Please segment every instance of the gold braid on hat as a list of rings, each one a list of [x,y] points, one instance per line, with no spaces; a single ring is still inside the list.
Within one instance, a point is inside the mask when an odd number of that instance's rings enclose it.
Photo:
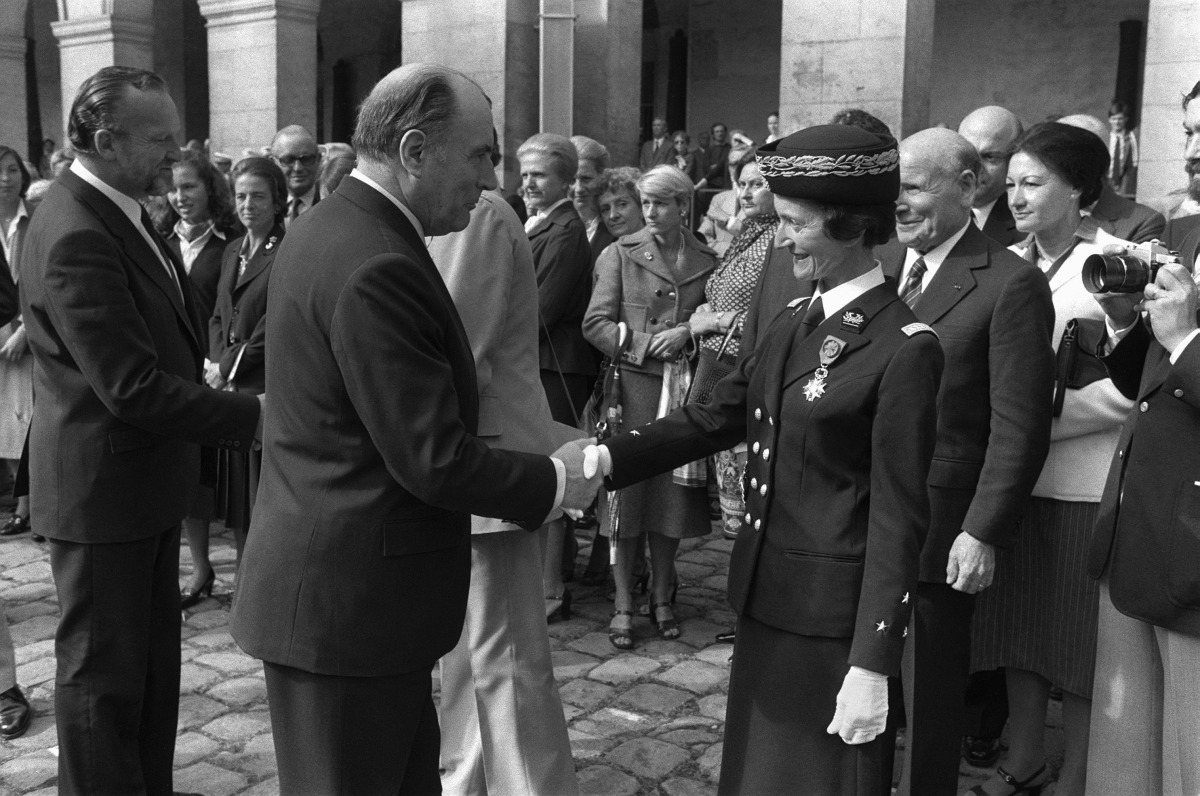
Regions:
[[[788,177],[858,177],[886,173],[898,168],[899,154],[897,149],[893,148],[875,154],[867,155],[845,155],[834,157],[817,155],[789,156],[774,154],[758,154],[757,159],[763,176],[767,178]]]

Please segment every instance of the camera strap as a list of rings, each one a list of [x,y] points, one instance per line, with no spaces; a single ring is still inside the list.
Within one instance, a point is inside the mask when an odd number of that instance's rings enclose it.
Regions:
[[[1073,252],[1076,246],[1081,242],[1082,238],[1076,235],[1067,249],[1057,258],[1053,262],[1050,266],[1044,273],[1046,280],[1050,282]],[[1028,240],[1028,246],[1025,253],[1025,258],[1036,267],[1038,267],[1039,254],[1037,244],[1032,234]]]

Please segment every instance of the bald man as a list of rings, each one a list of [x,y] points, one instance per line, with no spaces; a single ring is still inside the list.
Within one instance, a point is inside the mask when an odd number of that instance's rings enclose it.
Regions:
[[[985,106],[969,113],[961,122],[958,131],[977,151],[981,165],[972,212],[976,224],[991,238],[1004,246],[1012,245],[1025,237],[1023,233],[1019,232],[1007,203],[1006,184],[1008,165],[1016,140],[1023,132],[1022,124],[1015,114],[1001,106]]]
[[[981,166],[978,150],[962,135],[936,127],[910,136],[900,144],[901,193],[897,203],[897,236],[907,249],[902,258],[884,264],[885,272],[898,279],[899,291],[918,319],[934,328],[941,340],[946,362],[938,398],[938,436],[928,483],[932,518],[921,556],[919,582],[902,671],[908,729],[901,793],[951,796],[957,792],[958,764],[970,654],[970,630],[976,594],[992,582],[996,548],[1008,547],[1048,452],[1054,370],[1051,342],[1054,312],[1048,283],[1041,272],[984,234],[971,220]]]
[[[1099,199],[1090,207],[1085,209],[1099,227],[1115,237],[1137,243],[1161,238],[1166,224],[1164,216],[1155,210],[1116,193],[1109,183],[1105,180]],[[1107,147],[1109,143],[1109,129],[1107,124],[1097,117],[1086,114],[1076,114],[1060,118],[1058,122],[1090,131],[1103,141]]]
[[[320,165],[320,154],[315,139],[309,131],[300,125],[290,125],[277,131],[270,148],[271,156],[287,177],[288,195],[285,223],[288,227],[297,217],[313,207],[319,200],[316,183]]]

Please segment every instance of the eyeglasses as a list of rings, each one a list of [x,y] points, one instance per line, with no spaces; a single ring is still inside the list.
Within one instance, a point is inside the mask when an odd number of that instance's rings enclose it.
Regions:
[[[297,156],[288,155],[274,158],[283,167],[288,168],[298,163],[306,167],[310,167],[316,164],[319,156],[315,154],[307,154],[309,155]]]

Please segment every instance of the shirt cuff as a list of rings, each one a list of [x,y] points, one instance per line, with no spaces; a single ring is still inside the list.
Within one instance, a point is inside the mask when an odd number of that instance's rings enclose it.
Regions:
[[[1140,315],[1134,322],[1119,330],[1114,328],[1111,318],[1105,317],[1105,324],[1108,335],[1108,353],[1112,352],[1123,338],[1141,321]]]
[[[611,454],[607,446],[602,444],[598,446],[598,452],[600,460],[600,471],[603,476],[607,477],[611,475],[613,468],[613,464]]]
[[[1184,351],[1200,333],[1200,329],[1196,329],[1191,332],[1175,349],[1170,355],[1170,361],[1173,366],[1182,355]]]
[[[566,481],[566,469],[564,463],[556,457],[549,457],[555,468],[557,483],[553,509],[560,508],[565,495]]]

